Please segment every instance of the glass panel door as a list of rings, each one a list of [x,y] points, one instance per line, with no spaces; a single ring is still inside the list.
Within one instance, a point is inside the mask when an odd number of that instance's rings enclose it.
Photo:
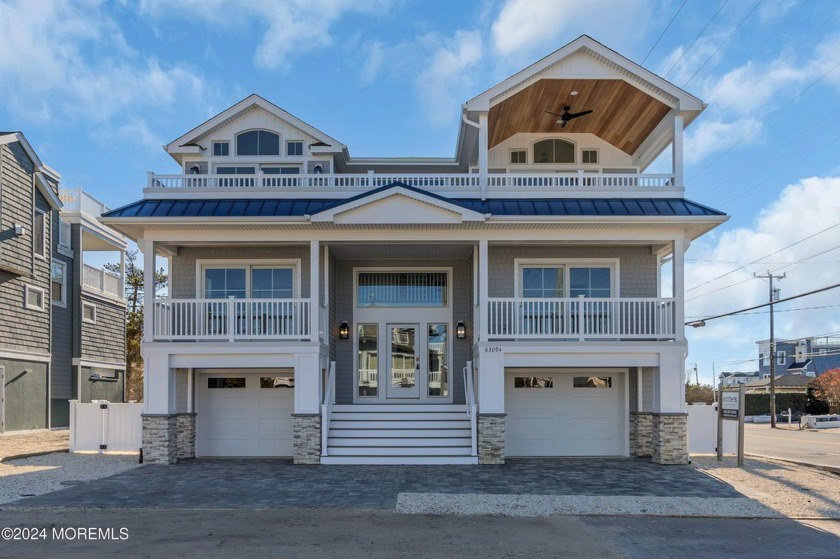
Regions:
[[[419,398],[420,396],[417,374],[420,369],[421,356],[417,353],[417,334],[419,329],[418,325],[388,325],[387,396],[391,398]]]

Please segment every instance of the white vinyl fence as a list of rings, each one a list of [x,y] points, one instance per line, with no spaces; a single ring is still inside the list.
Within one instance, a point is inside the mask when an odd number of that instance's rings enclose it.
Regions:
[[[141,446],[142,427],[141,416],[143,403],[109,403],[105,402],[81,403],[71,399],[70,404],[70,452],[89,451],[138,451]]]
[[[689,454],[712,454],[716,452],[717,438],[717,406],[713,405],[688,405],[688,436]],[[723,446],[725,454],[737,453],[737,421],[723,420]]]

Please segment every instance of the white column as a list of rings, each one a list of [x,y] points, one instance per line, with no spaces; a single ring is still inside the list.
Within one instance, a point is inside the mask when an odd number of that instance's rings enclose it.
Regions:
[[[675,350],[661,353],[659,366],[655,376],[653,390],[654,394],[653,413],[681,413],[685,411],[685,387],[684,380],[685,354],[681,348],[673,348]]]
[[[505,413],[504,400],[504,355],[500,353],[481,353],[478,360],[479,366],[478,400],[481,414],[492,414]]]
[[[684,154],[683,139],[684,121],[681,115],[675,113],[673,124],[672,162],[672,167],[675,187],[684,188],[684,172],[683,168]]]
[[[144,414],[169,414],[175,412],[175,397],[174,374],[170,372],[168,355],[156,355],[146,356],[144,360]]]
[[[321,373],[319,368],[320,358],[319,353],[297,354],[295,361],[294,412],[300,414],[319,414],[321,402]]]
[[[481,200],[486,199],[486,193],[488,173],[488,113],[481,113],[479,116],[479,141],[478,154],[479,178],[481,185]]]
[[[154,296],[155,274],[155,258],[154,241],[144,239],[140,241],[139,246],[143,254],[144,269],[144,297],[143,301],[144,319],[144,327],[143,342],[150,342],[153,340],[154,319]]]
[[[489,272],[488,259],[489,249],[487,240],[479,240],[479,311],[480,341],[484,342],[488,340],[489,326],[488,321],[489,301],[488,297],[489,281]]]
[[[673,244],[672,275],[672,284],[674,303],[674,314],[676,337],[677,341],[685,341],[685,294],[684,263],[685,239],[674,239]]]
[[[315,240],[310,241],[310,333],[310,340],[316,343],[319,339],[320,325],[319,323],[320,307],[319,289],[320,279],[320,248],[319,241]]]
[[[125,261],[125,250],[120,250],[120,286],[118,295],[122,298],[125,298],[125,276],[126,272]]]
[[[473,310],[473,324],[471,325],[473,336],[473,343],[475,344],[480,341],[480,330],[482,322],[480,318],[479,299],[479,278],[478,247],[474,246],[473,249],[472,259],[473,277],[473,298],[472,302]]]

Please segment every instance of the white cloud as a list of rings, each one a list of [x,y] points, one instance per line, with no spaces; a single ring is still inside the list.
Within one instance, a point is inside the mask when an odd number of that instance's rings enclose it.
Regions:
[[[506,0],[492,26],[492,39],[495,52],[503,56],[532,53],[536,48],[555,47],[559,42],[564,43],[581,34],[586,33],[596,38],[600,37],[609,38],[609,47],[623,50],[631,43],[638,42],[651,18],[650,2],[646,0],[590,0],[586,2],[567,0],[556,0],[548,2],[536,2],[532,0]]]
[[[777,283],[783,298],[837,283],[837,262],[840,258],[840,225],[794,246],[719,279],[714,279],[739,266],[763,257],[838,223],[840,212],[840,177],[816,177],[804,179],[785,188],[778,199],[762,209],[752,227],[735,229],[697,243],[687,255],[686,287],[703,286],[686,293],[686,316],[711,316],[767,302],[769,296],[767,282],[752,277],[754,273],[788,274],[786,278]],[[840,314],[835,306],[840,300],[836,289],[778,305],[776,333],[779,337],[793,338],[826,333],[840,330]],[[718,349],[739,346],[748,346],[754,341],[768,337],[768,320],[767,313],[709,321],[706,328],[689,332],[694,340],[716,345]],[[791,312],[783,312],[790,309],[826,305],[830,308]],[[807,257],[834,247],[838,249],[808,260]],[[720,289],[731,284],[738,284],[732,287]]]
[[[427,45],[436,44],[442,45],[435,50],[427,67],[418,75],[416,83],[418,91],[426,107],[430,120],[436,124],[450,123],[453,118],[448,109],[459,106],[462,97],[472,84],[469,69],[481,60],[483,53],[483,44],[479,31],[459,31],[450,39],[444,39],[431,35],[426,36],[421,41]]]
[[[202,78],[185,66],[165,65],[153,58],[144,58],[131,50],[117,23],[106,15],[106,11],[100,1],[31,3],[24,0],[0,3],[0,75],[0,95],[22,119],[46,123],[53,119],[71,120],[106,121],[118,113],[144,106],[164,107],[172,104],[178,95],[198,95],[203,89]]]
[[[763,126],[761,121],[756,119],[740,119],[732,122],[708,121],[695,129],[689,128],[686,134],[684,154],[686,164],[695,164],[703,160],[712,153],[722,152],[742,142],[759,137]]]
[[[141,4],[141,12],[161,19],[178,17],[202,20],[212,25],[233,29],[246,28],[255,23],[260,30],[259,41],[254,53],[254,64],[261,68],[288,71],[294,56],[328,46],[333,43],[332,26],[344,15],[353,13],[380,14],[386,11],[390,5],[386,0],[251,0],[237,2],[233,8],[228,0],[180,0],[174,3],[169,0],[144,0]]]
[[[137,118],[132,118],[117,129],[117,133],[121,136],[143,146],[151,153],[157,154],[166,142],[161,138],[152,132],[147,121]]]

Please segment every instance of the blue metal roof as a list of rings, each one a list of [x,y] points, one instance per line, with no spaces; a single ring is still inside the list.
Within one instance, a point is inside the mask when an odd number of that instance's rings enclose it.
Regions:
[[[157,218],[211,217],[300,217],[340,206],[392,188],[402,188],[483,214],[530,217],[538,216],[553,217],[588,216],[652,216],[656,217],[693,216],[724,216],[724,213],[685,199],[674,198],[505,198],[482,200],[471,198],[448,198],[400,183],[395,183],[345,199],[317,199],[299,198],[256,199],[252,198],[234,199],[145,199],[105,213],[102,217]]]

